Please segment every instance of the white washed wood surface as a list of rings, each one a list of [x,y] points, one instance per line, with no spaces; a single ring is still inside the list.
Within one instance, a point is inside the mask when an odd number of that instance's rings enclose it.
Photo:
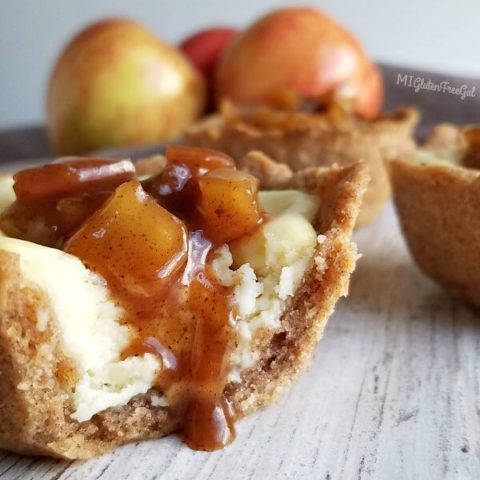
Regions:
[[[480,314],[448,298],[440,289],[419,273],[408,255],[390,205],[380,220],[355,234],[363,256],[354,275],[349,298],[341,302],[330,321],[311,368],[279,403],[240,422],[236,442],[224,450],[210,454],[190,451],[175,437],[126,446],[97,459],[80,462],[64,462],[5,454],[0,461],[0,479],[82,480],[87,479],[185,479],[206,480],[289,479],[335,480],[356,479],[479,479],[480,473]]]

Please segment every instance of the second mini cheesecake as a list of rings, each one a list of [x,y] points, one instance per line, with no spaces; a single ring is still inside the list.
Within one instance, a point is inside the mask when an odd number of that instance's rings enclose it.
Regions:
[[[395,203],[402,229],[410,251],[417,264],[424,273],[440,284],[452,295],[473,305],[480,306],[480,169],[480,129],[472,127],[461,128],[450,125],[438,125],[422,148],[408,156],[390,162],[390,173]]]

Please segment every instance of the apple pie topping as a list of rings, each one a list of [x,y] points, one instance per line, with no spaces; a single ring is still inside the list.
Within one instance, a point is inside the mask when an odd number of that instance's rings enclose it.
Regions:
[[[104,278],[113,296],[124,309],[124,321],[136,332],[135,339],[123,352],[124,358],[153,352],[157,357],[160,365],[155,387],[167,398],[170,410],[180,418],[185,440],[192,448],[206,450],[221,448],[234,438],[234,411],[223,393],[228,378],[230,354],[235,345],[234,323],[237,313],[232,301],[233,288],[220,285],[212,266],[214,251],[222,245],[250,237],[265,220],[257,200],[258,182],[254,177],[236,170],[232,158],[218,152],[199,148],[176,146],[166,150],[167,164],[162,172],[141,182],[136,178],[132,163],[125,161],[70,158],[62,162],[19,172],[15,177],[16,200],[0,217],[0,229],[10,236],[61,249],[80,258],[86,266]]]
[[[135,175],[135,168],[131,161],[93,158],[64,157],[54,163],[21,171],[14,175],[14,189],[17,199],[0,217],[1,229],[6,235],[51,247],[62,248],[64,243],[88,217],[104,203],[114,189],[123,182],[133,179]]]
[[[331,95],[326,95],[318,97],[299,97],[292,94],[282,93],[278,98],[274,109],[263,107],[246,107],[238,108],[228,101],[222,104],[221,113],[226,122],[231,125],[246,124],[263,131],[268,130],[277,130],[285,131],[302,130],[317,126],[355,124],[357,118],[353,112],[353,100],[348,97],[338,98]]]

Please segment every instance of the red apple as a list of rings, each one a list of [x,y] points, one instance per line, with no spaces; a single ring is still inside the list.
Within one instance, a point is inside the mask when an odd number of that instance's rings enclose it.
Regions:
[[[236,35],[237,31],[228,27],[219,27],[202,30],[184,40],[180,45],[180,48],[206,80],[208,92],[208,99],[207,104],[208,110],[214,110],[214,92],[213,86],[214,74],[220,60]]]
[[[237,32],[235,29],[228,27],[216,27],[202,30],[190,36],[181,43],[179,47],[208,81],[211,77],[219,61],[226,49],[230,44]]]
[[[77,154],[104,147],[137,145],[165,141],[177,137],[186,126],[203,112],[205,104],[205,82],[181,52],[162,41],[141,25],[128,20],[108,19],[91,25],[74,37],[62,53],[52,73],[49,84],[47,106],[49,135],[54,149],[58,154]]]
[[[280,96],[286,93],[293,93],[301,97],[320,97],[326,94],[347,92],[355,97],[354,106],[357,113],[368,118],[375,116],[380,110],[383,102],[383,82],[379,71],[366,54],[359,43],[346,29],[324,14],[312,8],[302,7],[292,7],[278,10],[260,19],[236,38],[221,60],[215,77],[215,96],[218,104],[225,98],[241,104],[263,104],[275,106]]]

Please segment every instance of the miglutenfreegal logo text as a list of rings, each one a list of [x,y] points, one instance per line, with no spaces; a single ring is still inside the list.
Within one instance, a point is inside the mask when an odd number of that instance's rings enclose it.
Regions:
[[[442,93],[446,93],[459,96],[463,100],[468,97],[476,97],[476,87],[471,85],[471,87],[466,84],[459,86],[454,86],[448,81],[444,81],[437,83],[434,82],[430,79],[426,79],[423,77],[418,77],[413,75],[403,74],[397,74],[397,85],[401,85],[405,87],[414,89],[415,93],[417,93],[421,90],[427,90]]]

